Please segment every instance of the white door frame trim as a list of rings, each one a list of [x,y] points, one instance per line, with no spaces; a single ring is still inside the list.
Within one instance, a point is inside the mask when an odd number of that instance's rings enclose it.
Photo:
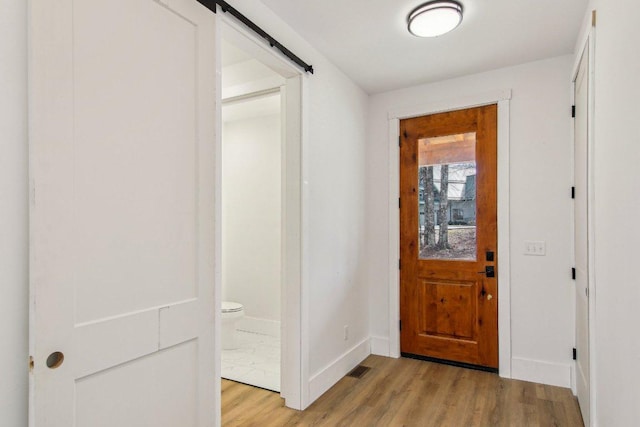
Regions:
[[[494,104],[498,104],[498,180],[497,184],[498,214],[498,258],[500,267],[498,271],[499,375],[506,378],[511,378],[511,315],[510,292],[510,173],[509,154],[510,150],[509,131],[511,90],[507,89],[455,99],[447,99],[389,111],[388,115],[389,125],[389,249],[389,357],[400,358],[400,343],[399,322],[400,318],[399,295],[399,277],[398,262],[400,254],[400,224],[398,204],[399,192],[399,121],[403,119],[456,110]]]
[[[306,217],[308,198],[302,183],[307,164],[304,147],[307,140],[304,130],[305,119],[303,106],[306,98],[306,75],[242,26],[225,14],[219,13],[219,17],[224,34],[217,40],[230,39],[240,44],[256,58],[285,78],[286,82],[281,88],[283,121],[282,134],[282,163],[283,167],[282,186],[282,249],[281,336],[282,344],[281,364],[287,368],[281,370],[281,394],[287,407],[302,411],[309,403],[308,386],[309,382],[308,303],[305,298],[308,281],[305,274],[308,265],[306,245]],[[221,301],[221,277],[218,273],[216,277],[216,302]],[[216,230],[216,248],[221,248],[221,230],[219,226]],[[218,366],[217,378],[220,378],[220,351],[218,346],[216,357]],[[221,206],[217,203],[216,220],[220,225]],[[221,156],[221,142],[219,137],[216,155]],[[220,130],[222,123],[221,116],[219,112],[216,119]],[[221,333],[219,321],[216,327],[216,336]],[[221,193],[221,185],[216,185],[216,193]],[[219,270],[221,266],[219,256],[216,261]],[[220,44],[216,50],[220,53]]]

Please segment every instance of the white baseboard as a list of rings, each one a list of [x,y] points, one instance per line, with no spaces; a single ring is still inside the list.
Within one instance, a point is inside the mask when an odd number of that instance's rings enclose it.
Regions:
[[[237,328],[239,330],[255,333],[272,336],[280,338],[281,334],[281,322],[273,320],[257,318],[245,316],[238,321]]]
[[[390,357],[389,338],[387,337],[371,336],[370,341],[371,339],[371,354],[388,357]]]
[[[312,403],[367,357],[371,354],[370,347],[370,339],[366,338],[346,352],[332,363],[310,378],[309,383],[309,404]]]
[[[570,388],[572,383],[571,364],[550,363],[542,361],[518,358],[512,358],[512,378],[520,380],[563,387]]]

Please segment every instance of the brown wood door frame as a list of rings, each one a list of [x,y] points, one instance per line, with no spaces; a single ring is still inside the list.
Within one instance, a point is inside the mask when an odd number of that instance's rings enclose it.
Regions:
[[[489,264],[497,268],[497,259],[487,262],[484,258],[485,251],[497,252],[497,105],[485,106],[423,116],[400,122],[400,132],[403,143],[400,153],[400,192],[405,202],[400,216],[403,267],[400,278],[401,288],[400,296],[403,331],[401,335],[402,351],[428,357],[448,360],[465,365],[478,365],[493,370],[498,370],[498,333],[497,278],[478,277],[477,270]],[[418,197],[417,193],[418,139],[464,133],[470,131],[477,132],[478,148],[478,184],[484,187],[478,194],[478,219],[483,227],[478,230],[477,260],[473,261],[425,260],[417,256]],[[449,323],[456,318],[464,323],[453,328],[463,327],[468,332],[437,332],[440,324]],[[456,147],[447,149],[457,153],[464,143],[456,143]],[[433,300],[433,292],[438,293],[438,301]],[[426,321],[439,313],[437,320]],[[446,293],[445,298],[440,299],[440,292]],[[432,149],[430,157],[438,156]],[[466,301],[461,307],[461,301]]]

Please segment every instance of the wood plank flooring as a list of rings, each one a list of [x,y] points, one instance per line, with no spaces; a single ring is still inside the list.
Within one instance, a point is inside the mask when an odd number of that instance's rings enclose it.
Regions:
[[[305,411],[297,411],[284,407],[279,394],[226,380],[222,384],[222,426],[258,426],[262,427],[301,426],[455,426],[583,426],[577,401],[569,389],[505,379],[493,374],[411,359],[393,359],[370,355],[362,364],[373,368],[360,379],[344,377]]]

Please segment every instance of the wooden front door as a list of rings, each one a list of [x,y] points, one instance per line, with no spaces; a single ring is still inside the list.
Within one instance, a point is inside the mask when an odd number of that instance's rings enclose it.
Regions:
[[[401,145],[400,152],[400,253],[401,351],[403,355],[454,362],[498,371],[497,289],[497,105],[481,107],[402,120],[400,124]]]

